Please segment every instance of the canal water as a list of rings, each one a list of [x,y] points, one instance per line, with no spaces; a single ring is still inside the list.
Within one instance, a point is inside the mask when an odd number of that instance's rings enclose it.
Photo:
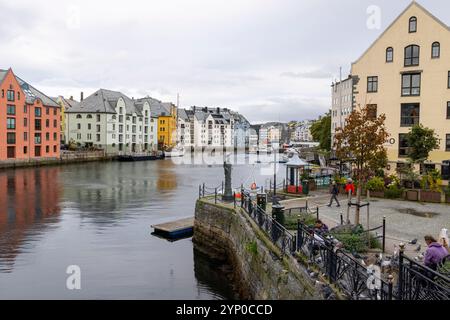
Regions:
[[[169,242],[151,235],[151,225],[186,217],[193,216],[195,201],[198,196],[198,185],[203,182],[210,186],[219,186],[223,178],[223,168],[220,162],[196,160],[187,156],[179,159],[128,163],[114,162],[100,162],[72,165],[9,170],[0,172],[0,299],[232,299],[236,297],[222,266],[195,251],[191,239]],[[233,167],[233,187],[244,183],[248,188],[253,181],[263,186],[270,178],[274,168],[264,164],[252,164],[249,156],[239,155],[237,162]],[[81,290],[68,290],[66,286],[67,268],[72,265],[79,266],[81,271]],[[279,170],[280,180],[284,174]]]

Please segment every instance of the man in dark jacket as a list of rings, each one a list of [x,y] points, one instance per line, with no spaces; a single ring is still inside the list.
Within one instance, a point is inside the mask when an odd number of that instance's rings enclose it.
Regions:
[[[331,196],[332,194],[328,207],[331,207],[333,200],[335,200],[337,204],[337,207],[340,207],[340,204],[338,200],[337,195],[339,194],[339,190],[338,186],[334,180],[332,183]]]

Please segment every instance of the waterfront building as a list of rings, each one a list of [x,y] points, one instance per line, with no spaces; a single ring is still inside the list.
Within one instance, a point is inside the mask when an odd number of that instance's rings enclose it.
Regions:
[[[187,149],[202,150],[206,147],[220,147],[233,148],[237,150],[246,150],[248,147],[248,137],[250,125],[248,121],[242,115],[227,108],[218,108],[198,107],[194,106],[189,109],[179,109],[178,113],[177,132],[177,142]]]
[[[446,160],[450,160],[450,28],[416,2],[412,2],[388,28],[381,35],[360,58],[353,63],[351,73],[354,80],[354,107],[361,105],[370,105],[375,115],[386,114],[386,127],[391,136],[386,143],[389,162],[388,169],[392,171],[405,165],[408,152],[408,144],[405,137],[413,125],[418,124],[434,129],[440,139],[439,149],[431,152],[427,165],[428,169],[432,168],[441,169]]]
[[[172,103],[162,103],[162,104],[166,111],[163,111],[158,117],[158,144],[160,149],[163,150],[175,146],[177,137],[177,107]]]
[[[145,152],[153,150],[152,140],[150,133],[150,123],[151,117],[149,104],[138,105],[131,99],[121,92],[103,89],[100,89],[66,111],[66,136],[69,141],[73,141],[82,146],[90,146],[102,149],[108,154],[139,152]]]
[[[61,139],[61,144],[67,144],[68,142],[66,138],[66,114],[65,116],[66,111],[71,109],[73,107],[77,107],[79,103],[78,101],[74,100],[73,96],[72,96],[68,99],[67,99],[62,96],[59,96],[53,99],[60,105],[61,109],[60,113],[61,129],[61,134],[60,141]]]
[[[334,139],[336,132],[337,128],[344,128],[347,119],[353,110],[353,79],[350,75],[348,78],[332,84],[332,91],[331,95],[332,99],[331,108],[331,134],[332,144],[334,143]]]
[[[0,124],[0,160],[26,160],[38,158],[60,158],[60,107],[58,103],[23,80],[15,75],[11,69],[6,70],[0,70]]]
[[[309,120],[304,120],[306,121],[299,122],[293,131],[293,133],[290,137],[294,136],[292,140],[299,142],[313,142],[313,137],[312,137],[310,129],[313,122]]]

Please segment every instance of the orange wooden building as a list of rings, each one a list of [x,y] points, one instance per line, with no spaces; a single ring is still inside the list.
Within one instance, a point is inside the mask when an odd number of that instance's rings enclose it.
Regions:
[[[5,70],[0,70],[0,161],[9,160],[25,160],[35,158],[58,158],[60,155],[60,108],[59,104],[15,75],[11,69]]]

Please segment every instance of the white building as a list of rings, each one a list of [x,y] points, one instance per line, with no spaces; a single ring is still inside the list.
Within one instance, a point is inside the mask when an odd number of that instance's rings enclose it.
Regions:
[[[294,140],[300,142],[312,142],[313,140],[310,129],[313,122],[308,120],[306,120],[297,124],[297,125],[294,132]]]
[[[337,128],[341,128],[345,127],[346,120],[353,110],[353,80],[350,76],[346,79],[332,84],[332,97],[331,120],[331,129],[332,143],[334,142],[334,138]]]
[[[68,141],[73,141],[82,146],[93,146],[104,149],[108,153],[119,153],[142,152],[155,150],[154,138],[152,134],[152,127],[150,107],[149,103],[139,104],[122,93],[115,91],[100,89],[65,112],[66,122],[66,136]]]

